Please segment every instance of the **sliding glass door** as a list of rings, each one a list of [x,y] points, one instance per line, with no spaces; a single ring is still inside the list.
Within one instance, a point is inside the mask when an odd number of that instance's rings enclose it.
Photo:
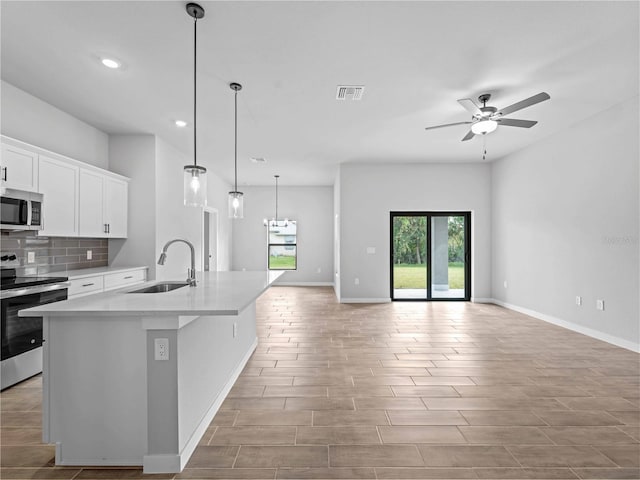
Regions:
[[[391,248],[391,296],[393,300],[470,300],[470,212],[390,212]]]

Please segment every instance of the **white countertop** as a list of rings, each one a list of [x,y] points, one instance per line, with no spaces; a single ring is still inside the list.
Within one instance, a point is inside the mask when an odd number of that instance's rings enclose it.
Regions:
[[[104,267],[97,267],[91,268],[70,270],[65,272],[53,272],[39,276],[50,277],[66,276],[71,280],[93,276],[115,273],[121,273],[135,270],[148,269],[148,266],[141,266],[119,267],[108,266]]]
[[[231,272],[198,272],[197,277],[198,285],[194,287],[185,286],[169,292],[157,293],[126,293],[162,282],[152,281],[112,291],[44,305],[19,311],[19,316],[29,317],[38,316],[61,317],[80,316],[84,317],[141,316],[151,316],[155,317],[189,315],[193,316],[206,315],[236,315],[248,306],[284,272],[266,271],[235,271]],[[176,279],[170,282],[183,282],[184,278]]]

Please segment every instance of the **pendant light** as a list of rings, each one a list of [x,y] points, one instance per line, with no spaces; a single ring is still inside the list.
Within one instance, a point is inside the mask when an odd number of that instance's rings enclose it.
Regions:
[[[238,191],[237,182],[237,99],[238,91],[242,90],[242,85],[238,83],[231,83],[230,87],[235,93],[235,130],[234,137],[235,135],[234,152],[234,191],[229,192],[228,205],[228,210],[229,218],[236,219],[243,219],[243,193]]]
[[[269,221],[265,218],[263,221],[264,226],[274,227],[283,226],[288,226],[288,220],[286,217],[282,222],[278,218],[278,183],[279,175],[274,175],[275,181],[275,217]]]
[[[196,79],[197,49],[197,20],[203,18],[205,13],[204,9],[199,5],[195,3],[189,3],[186,7],[186,11],[194,20],[194,73],[193,80],[194,84],[193,115],[194,115],[193,124],[194,161],[193,165],[188,165],[184,166],[184,205],[189,206],[202,207],[207,205],[207,192],[206,169],[207,168],[197,165],[197,126],[196,117],[197,83]]]

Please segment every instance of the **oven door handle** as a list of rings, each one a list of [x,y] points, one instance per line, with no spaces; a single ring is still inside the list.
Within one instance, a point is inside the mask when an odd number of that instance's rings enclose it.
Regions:
[[[29,287],[18,289],[3,290],[0,294],[0,299],[5,299],[28,295],[33,294],[49,292],[59,290],[66,289],[70,286],[70,282],[57,282],[59,283],[48,284]]]

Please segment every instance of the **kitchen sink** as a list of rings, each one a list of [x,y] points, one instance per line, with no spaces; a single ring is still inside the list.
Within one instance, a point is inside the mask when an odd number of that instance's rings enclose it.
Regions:
[[[145,287],[140,289],[133,290],[126,293],[163,293],[171,291],[188,285],[188,282],[164,282]]]

